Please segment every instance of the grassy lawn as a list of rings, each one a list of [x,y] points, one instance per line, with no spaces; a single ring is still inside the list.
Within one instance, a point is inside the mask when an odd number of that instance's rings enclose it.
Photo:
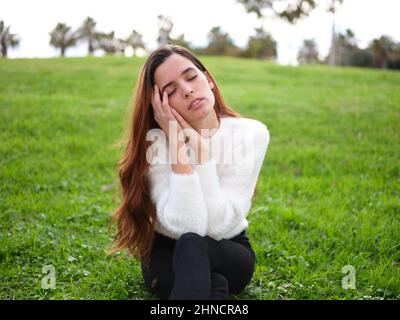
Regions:
[[[296,68],[279,66],[251,60],[213,57],[202,57],[203,61],[215,77],[229,105],[244,115],[264,122],[270,130],[271,140],[260,178],[256,202],[248,217],[250,223],[248,234],[257,256],[256,272],[245,292],[231,299],[400,299],[400,72],[317,66]],[[114,146],[123,133],[130,114],[130,102],[137,76],[144,59],[110,58],[25,59],[0,60],[0,299],[156,299],[145,288],[138,261],[123,255],[108,257],[103,250],[111,243],[112,233],[108,231],[109,215],[118,206],[117,165],[122,149]],[[56,289],[42,289],[42,267],[51,264],[56,272]],[[355,289],[344,289],[342,267],[352,265],[355,271]]]

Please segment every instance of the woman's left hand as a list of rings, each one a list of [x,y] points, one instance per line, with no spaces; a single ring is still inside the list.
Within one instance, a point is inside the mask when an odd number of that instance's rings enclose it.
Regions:
[[[192,127],[175,109],[171,108],[173,114],[181,126],[183,130],[184,137],[185,143],[187,143],[196,153],[198,163],[201,164],[209,159],[209,149],[208,142],[195,130]],[[201,153],[201,158],[200,156]]]

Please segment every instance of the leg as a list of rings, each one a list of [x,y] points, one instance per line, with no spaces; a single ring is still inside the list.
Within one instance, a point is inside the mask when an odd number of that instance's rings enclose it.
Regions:
[[[212,272],[218,273],[224,276],[227,280],[229,284],[229,294],[233,293],[236,294],[242,292],[251,280],[255,269],[255,257],[250,249],[250,245],[243,244],[243,241],[236,241],[236,239],[224,239],[217,241],[207,236],[206,238],[208,245],[210,257],[210,263]]]
[[[157,296],[162,300],[166,300],[168,299],[173,286],[174,279],[174,275],[172,267],[172,259],[173,251],[169,251],[164,249],[165,250],[153,250],[151,257],[150,263],[148,268],[141,264],[143,278],[145,283],[147,287],[151,293]]]
[[[202,237],[194,233],[186,233],[178,241],[158,235],[155,246],[152,252],[149,269],[142,267],[142,271],[145,282],[150,291],[162,299],[228,299],[231,293],[237,294],[243,291],[252,278],[255,266],[255,257],[247,238],[243,236],[217,241],[207,236]],[[176,246],[179,241],[180,245]]]
[[[211,285],[211,279],[208,250],[205,238],[195,233],[190,232],[184,234],[177,240],[173,256],[173,265],[175,282],[170,296],[170,300],[184,299],[189,300],[195,299],[206,300],[210,299]]]
[[[151,253],[149,266],[141,265],[144,282],[151,293],[157,296],[162,300],[166,300],[168,299],[174,283],[174,274],[172,266],[172,260],[174,248],[176,240],[164,236],[156,232],[155,236],[154,243]]]
[[[227,300],[229,297],[229,284],[227,279],[221,274],[212,271],[211,276],[211,295],[210,300]]]
[[[176,241],[165,237],[161,235],[157,235],[151,255],[149,267],[141,265],[143,278],[146,285],[150,292],[155,295],[164,300],[168,299],[174,286],[174,280],[175,278],[173,266],[173,259]],[[178,278],[174,294],[170,299],[181,299],[180,294],[185,299],[190,299],[190,294],[194,294],[192,285],[196,283],[196,280],[193,281],[189,274],[186,273],[186,263],[184,250],[194,247],[200,238],[205,239],[195,234],[185,234],[180,240],[180,245],[176,257],[181,268],[185,270],[182,274],[186,275],[184,279]],[[215,292],[211,299],[227,299],[228,284],[226,278],[219,274],[213,273],[211,276],[211,293]],[[206,270],[209,270],[209,264],[204,263]],[[189,256],[189,262],[192,260]],[[196,272],[195,278],[198,276]],[[206,288],[206,292],[210,291]],[[180,274],[183,272],[177,272]]]

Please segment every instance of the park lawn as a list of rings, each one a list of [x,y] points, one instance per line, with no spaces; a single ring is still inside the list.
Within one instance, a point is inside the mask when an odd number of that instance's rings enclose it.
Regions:
[[[319,66],[285,67],[261,61],[223,57],[201,57],[216,79],[227,103],[245,116],[258,119],[268,126],[271,139],[258,184],[257,198],[248,216],[249,223],[248,234],[257,256],[256,272],[246,290],[231,299],[400,299],[400,293],[400,126],[400,72]],[[122,136],[129,119],[132,94],[144,58],[94,57],[88,58],[0,60],[0,299],[157,299],[145,289],[138,261],[123,255],[107,256],[104,251],[112,241],[113,233],[108,231],[109,216],[119,203],[117,166],[122,150],[115,145]],[[43,268],[52,264],[56,273],[56,289],[42,289]],[[342,279],[349,275],[341,271],[344,266],[354,266],[355,288],[343,288]]]

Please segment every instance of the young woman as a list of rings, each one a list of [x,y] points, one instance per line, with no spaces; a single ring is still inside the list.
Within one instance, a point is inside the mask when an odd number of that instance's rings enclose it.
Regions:
[[[257,120],[243,117],[226,105],[211,74],[195,55],[185,48],[175,45],[165,45],[154,51],[147,59],[141,71],[135,90],[134,110],[125,151],[119,167],[122,203],[113,215],[118,227],[112,252],[127,248],[129,252],[140,260],[144,281],[150,292],[162,299],[228,299],[230,294],[241,293],[250,282],[255,269],[256,258],[246,233],[248,222],[246,217],[251,207],[256,185],[269,142],[269,132],[266,126]]]

